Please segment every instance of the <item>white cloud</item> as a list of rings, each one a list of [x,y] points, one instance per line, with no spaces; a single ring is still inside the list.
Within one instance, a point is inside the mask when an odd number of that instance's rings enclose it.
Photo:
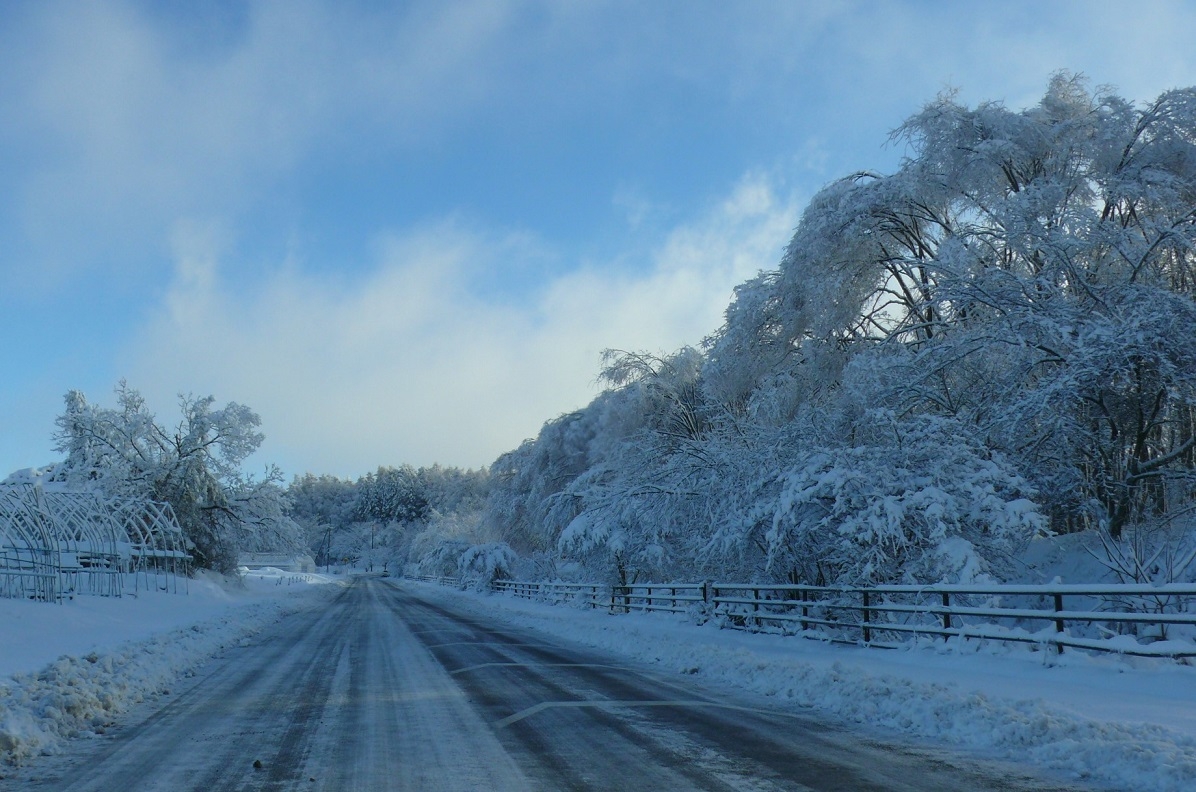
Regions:
[[[504,67],[510,10],[506,3],[474,2],[378,12],[346,5],[304,1],[250,3],[244,19],[209,42],[183,41],[189,30],[168,11],[154,14],[117,0],[36,7],[21,15],[0,13],[0,25],[11,24],[0,40],[8,53],[0,69],[0,111],[10,123],[0,130],[0,141],[22,154],[4,182],[17,212],[26,255],[37,258],[37,275],[56,287],[75,270],[99,267],[138,272],[138,262],[155,261],[168,230],[180,217],[215,214],[234,218],[274,200],[278,184],[329,149],[347,157],[434,132],[487,104]]]
[[[53,278],[80,268],[149,266],[158,259],[167,230],[179,217],[217,215],[235,220],[276,200],[276,191],[323,156],[387,160],[406,143],[427,147],[495,125],[507,130],[567,115],[582,125],[634,107],[650,121],[660,94],[686,85],[706,113],[757,117],[762,127],[794,128],[781,118],[820,118],[825,130],[890,128],[947,83],[961,85],[969,101],[1005,97],[1015,106],[1036,100],[1055,68],[1087,69],[1095,81],[1116,81],[1131,98],[1148,99],[1164,88],[1196,81],[1196,53],[1184,39],[1196,18],[1188,4],[1159,2],[1128,16],[1110,3],[972,5],[762,4],[746,7],[709,3],[682,13],[649,5],[567,4],[485,0],[399,7],[301,0],[252,2],[224,34],[193,34],[169,12],[153,13],[130,1],[30,5],[29,10],[0,12],[5,62],[0,67],[0,143],[19,153],[4,187],[14,209],[21,256],[5,256],[0,268],[27,267],[32,278]]]
[[[22,424],[49,423],[27,406],[76,386],[98,394],[123,375],[167,407],[178,388],[243,400],[263,412],[275,457],[313,468],[351,472],[376,463],[408,459],[479,464],[590,397],[602,347],[672,349],[714,330],[734,284],[777,259],[796,217],[763,178],[747,178],[723,206],[694,210],[725,178],[748,167],[781,168],[793,177],[822,182],[857,168],[891,168],[900,151],[881,151],[885,133],[946,85],[958,85],[966,102],[1004,98],[1013,107],[1037,102],[1055,68],[1078,69],[1138,100],[1196,80],[1196,50],[1187,44],[1196,9],[1185,3],[1143,2],[1130,14],[1111,2],[724,4],[541,3],[534,0],[465,0],[449,4],[388,4],[294,0],[255,0],[231,4],[232,23],[197,28],[183,6],[122,0],[0,5],[0,275],[10,281],[7,333],[18,320],[38,329],[38,342],[11,346],[0,405]],[[382,241],[374,258],[354,255],[373,228],[406,223],[438,189],[433,209],[520,227],[520,233],[492,234],[452,221]],[[80,365],[72,337],[126,338],[147,313],[143,296],[174,284],[136,346],[114,363],[95,341]],[[303,258],[304,244],[364,264],[335,273]],[[575,250],[609,249],[609,228],[626,219],[623,253],[584,261]],[[538,186],[524,202],[508,200],[501,183],[522,177]],[[291,232],[300,260],[261,267]],[[426,161],[433,172],[409,185],[390,175]],[[487,179],[458,181],[479,164],[507,163]],[[606,217],[583,198],[617,192]],[[680,215],[691,220],[651,241],[657,224]],[[413,200],[370,203],[391,190]],[[10,453],[44,462],[46,450]]]
[[[407,462],[482,466],[536,432],[544,421],[587,403],[595,394],[600,351],[606,347],[671,351],[716,329],[735,285],[762,268],[775,265],[796,219],[796,202],[781,198],[766,177],[749,175],[720,204],[658,238],[655,249],[626,251],[620,259],[637,261],[634,267],[581,266],[555,277],[520,299],[487,295],[474,288],[488,270],[511,258],[542,253],[518,234],[503,238],[474,232],[452,220],[385,241],[370,277],[349,284],[284,265],[249,293],[237,294],[212,267],[210,235],[193,232],[179,237],[176,281],[159,313],[128,354],[129,379],[155,404],[169,404],[178,389],[244,402],[262,414],[268,441],[263,456],[293,471],[359,474],[377,465]]]

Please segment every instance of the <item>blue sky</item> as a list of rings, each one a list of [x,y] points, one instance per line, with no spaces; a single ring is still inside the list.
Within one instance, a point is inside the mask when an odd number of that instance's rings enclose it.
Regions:
[[[824,183],[858,169],[893,170],[903,151],[887,143],[889,132],[943,89],[954,86],[964,101],[1000,100],[1019,108],[1038,101],[1052,72],[1069,68],[1141,102],[1171,87],[1196,85],[1196,5],[1141,2],[1130,17],[1123,3],[813,2],[263,2],[184,4],[127,2],[4,3],[0,10],[0,473],[53,461],[53,422],[70,387],[106,404],[121,377],[140,390],[167,423],[180,391],[248,404],[261,415],[267,439],[254,463],[278,462],[286,471],[357,475],[383,464],[485,465],[557,416],[591,400],[602,348],[670,351],[716,330],[734,285],[776,263],[806,201]]]

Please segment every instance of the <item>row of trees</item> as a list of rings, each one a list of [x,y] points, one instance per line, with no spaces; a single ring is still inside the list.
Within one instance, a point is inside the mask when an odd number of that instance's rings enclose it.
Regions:
[[[665,356],[611,352],[603,375],[610,388],[586,408],[548,423],[537,438],[498,459],[492,471],[493,491],[484,519],[526,557],[618,581],[709,574],[814,582],[936,581],[1005,574],[1010,556],[1035,534],[1094,530],[1111,542],[1138,541],[1144,531],[1177,531],[1189,537],[1196,478],[1196,89],[1175,90],[1141,107],[1065,73],[1053,79],[1040,105],[1017,113],[996,102],[968,108],[949,95],[937,98],[893,133],[909,153],[895,174],[857,173],[826,186],[809,204],[778,267],[739,285],[723,326],[699,346]],[[1155,574],[1149,563],[1134,563],[1134,577]]]
[[[68,392],[64,411],[57,421],[56,443],[65,460],[39,473],[59,485],[119,497],[148,498],[171,504],[198,566],[234,573],[241,553],[257,551],[311,552],[320,564],[396,570],[413,561],[438,574],[457,574],[460,557],[471,547],[484,546],[480,516],[488,493],[489,473],[440,467],[384,467],[355,480],[309,474],[296,477],[284,488],[280,471],[271,465],[260,479],[245,473],[245,461],[263,442],[259,415],[237,402],[218,407],[212,397],[180,396],[178,424],[166,427],[148,408],[142,395],[123,381],[115,389],[116,407],[91,404],[80,391]],[[479,551],[474,551],[464,566],[477,568]],[[505,549],[495,557],[509,559],[514,555]]]
[[[366,569],[400,570],[409,563],[423,563],[430,573],[456,574],[458,558],[465,550],[481,541],[479,514],[488,493],[489,473],[436,466],[416,469],[406,464],[398,468],[384,467],[355,480],[308,474],[294,479],[287,490],[292,516],[302,528],[318,564],[346,564]],[[444,568],[451,561],[451,571]]]

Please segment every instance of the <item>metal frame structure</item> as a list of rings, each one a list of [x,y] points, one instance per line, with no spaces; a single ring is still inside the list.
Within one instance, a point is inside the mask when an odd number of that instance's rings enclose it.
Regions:
[[[60,597],[60,556],[58,538],[47,527],[45,515],[31,495],[28,487],[0,486],[0,597],[58,601]]]
[[[102,500],[96,493],[43,487],[35,484],[0,484],[0,597],[27,598],[53,602],[76,595],[123,596],[127,576],[132,578],[134,594],[143,588],[177,592],[179,577],[186,581],[190,562],[186,541],[169,504],[137,499]]]
[[[183,578],[185,588],[189,573],[191,557],[187,551],[187,543],[170,504],[156,501],[127,499],[118,499],[109,504],[115,518],[122,527],[129,543],[127,571],[132,575],[135,593],[141,588],[177,592],[179,578]]]
[[[33,493],[47,518],[50,528],[57,536],[59,545],[60,575],[63,596],[82,594],[120,597],[123,592],[123,568],[119,544],[124,539],[123,532],[94,493],[46,490],[34,486]]]

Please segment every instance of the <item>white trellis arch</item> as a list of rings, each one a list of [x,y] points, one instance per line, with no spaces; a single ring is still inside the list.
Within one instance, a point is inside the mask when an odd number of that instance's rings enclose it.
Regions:
[[[170,504],[151,500],[117,499],[109,503],[113,516],[122,527],[129,543],[127,570],[132,574],[135,591],[142,587],[176,591],[180,577],[186,582],[191,557],[187,551],[187,543]]]
[[[127,544],[127,537],[95,493],[34,489],[34,496],[39,498],[43,509],[50,519],[50,527],[57,535],[60,553],[60,576],[64,595],[89,594],[104,596],[120,596],[123,592],[123,567],[119,544]]]
[[[183,534],[168,504],[138,499],[103,500],[96,493],[43,487],[31,483],[0,484],[0,596],[30,598],[53,601],[75,594],[122,596],[129,575],[135,592],[141,588],[178,591],[178,578],[186,579],[190,559]]]
[[[45,516],[33,498],[29,487],[0,486],[0,597],[37,599],[47,601],[57,601],[60,596],[59,580],[60,560],[59,545],[55,534],[47,528]]]

